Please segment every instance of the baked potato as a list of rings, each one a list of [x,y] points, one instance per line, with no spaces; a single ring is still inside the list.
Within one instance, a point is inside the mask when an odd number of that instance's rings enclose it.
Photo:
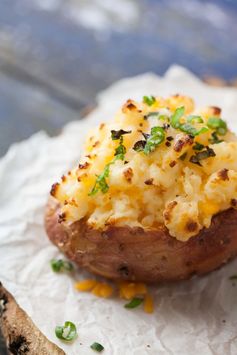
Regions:
[[[165,99],[158,97],[144,96],[143,102],[127,101],[114,119],[107,124],[102,124],[89,135],[85,148],[85,154],[78,167],[70,171],[62,177],[61,182],[53,184],[46,210],[45,221],[46,230],[50,239],[65,255],[79,266],[99,275],[112,279],[123,279],[147,282],[174,281],[188,278],[195,274],[201,275],[219,267],[237,254],[237,163],[236,159],[237,147],[237,138],[228,128],[225,121],[220,117],[222,111],[217,107],[208,107],[199,111],[195,110],[193,99],[186,96],[176,95]]]

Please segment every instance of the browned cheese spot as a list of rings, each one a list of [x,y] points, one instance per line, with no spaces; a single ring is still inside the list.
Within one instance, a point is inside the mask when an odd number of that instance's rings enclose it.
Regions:
[[[62,182],[65,182],[67,179],[65,175],[64,174],[61,178]]]
[[[99,140],[98,142],[97,140],[93,145],[92,147],[94,148],[100,144]]]
[[[191,220],[189,220],[186,224],[185,229],[189,232],[193,232],[197,231],[198,227],[198,225],[195,221]]]
[[[101,123],[99,127],[100,131],[101,130],[104,128],[105,124],[106,123]]]
[[[54,183],[51,188],[50,193],[53,197],[55,197],[57,192],[58,186],[59,188],[59,183]]]
[[[224,181],[229,180],[228,173],[228,169],[224,168],[225,169],[220,170],[217,174],[220,179]]]
[[[165,211],[164,212],[164,218],[166,222],[170,222],[172,211],[178,203],[176,202],[178,201],[171,201],[167,206]]]
[[[130,99],[128,99],[124,105],[123,104],[122,111],[123,113],[127,113],[127,111],[137,111],[137,108],[134,101]]]
[[[172,169],[177,163],[176,161],[171,161],[169,164],[169,165]]]
[[[146,181],[143,182],[147,185],[153,185],[153,178],[149,178],[151,179],[147,179]]]
[[[174,145],[174,150],[177,152],[181,152],[184,146],[191,145],[193,144],[193,138],[188,135],[184,135],[184,136],[177,140]]]
[[[132,168],[128,167],[130,168],[127,168],[127,169],[123,171],[123,174],[126,180],[130,183],[132,182],[133,172]]]
[[[79,167],[78,165],[79,169],[86,169],[91,165],[87,162],[86,162],[82,164],[79,164]]]
[[[211,111],[213,115],[218,116],[220,116],[222,111],[221,108],[220,108],[216,106],[210,106]]]

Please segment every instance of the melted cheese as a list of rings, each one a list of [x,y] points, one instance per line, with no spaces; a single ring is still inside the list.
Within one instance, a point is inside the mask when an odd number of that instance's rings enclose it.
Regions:
[[[204,227],[209,228],[213,215],[231,207],[231,200],[237,199],[237,143],[236,138],[229,130],[226,135],[221,137],[224,141],[218,144],[210,144],[211,130],[192,139],[186,134],[171,127],[166,128],[166,137],[173,137],[166,140],[147,156],[142,152],[135,151],[133,147],[136,142],[144,139],[142,133],[150,133],[152,126],[162,126],[165,122],[153,117],[147,118],[148,113],[158,111],[169,116],[180,106],[185,106],[186,114],[195,113],[193,100],[185,96],[176,95],[167,99],[157,98],[155,103],[150,106],[144,103],[140,103],[128,100],[112,121],[107,124],[102,124],[90,133],[85,145],[84,157],[81,161],[79,167],[71,171],[69,175],[65,176],[59,184],[54,185],[53,194],[60,202],[64,223],[70,223],[85,218],[88,224],[98,229],[106,229],[109,225],[124,226],[139,226],[145,229],[153,229],[165,224],[171,235],[179,240],[184,241],[195,235]],[[121,130],[132,132],[123,136],[126,152],[124,161],[118,160],[110,166],[109,175],[106,179],[109,188],[106,193],[98,192],[94,196],[89,195],[96,181],[96,177],[102,173],[106,165],[112,161],[119,142],[111,139],[111,130]],[[216,155],[201,161],[201,166],[190,162],[190,157],[195,154],[193,146],[196,141],[213,149]],[[219,109],[209,107],[200,111],[205,125],[207,118],[220,115]],[[196,128],[200,128],[203,124],[195,123]],[[186,152],[185,160],[179,158],[183,157]]]

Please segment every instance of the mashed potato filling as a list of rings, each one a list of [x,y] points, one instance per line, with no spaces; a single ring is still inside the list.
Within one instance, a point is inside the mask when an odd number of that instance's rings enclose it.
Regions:
[[[84,155],[78,167],[62,177],[61,182],[53,185],[51,193],[61,204],[60,222],[69,224],[84,218],[91,227],[103,230],[111,226],[120,226],[141,227],[145,229],[156,229],[165,225],[171,235],[181,241],[186,241],[197,234],[202,228],[210,226],[212,216],[221,211],[237,206],[237,140],[235,135],[229,131],[221,116],[221,110],[217,107],[208,107],[196,112],[192,98],[177,95],[166,98],[144,96],[142,103],[128,100],[113,120],[91,131],[86,142]]]

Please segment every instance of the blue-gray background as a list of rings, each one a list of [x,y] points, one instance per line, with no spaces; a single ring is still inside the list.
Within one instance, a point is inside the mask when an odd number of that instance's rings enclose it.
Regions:
[[[201,77],[208,75],[218,75],[229,81],[237,76],[237,0],[217,0],[213,1],[195,0],[63,0],[0,0],[0,156],[4,154],[11,143],[30,136],[34,132],[44,128],[50,134],[56,134],[62,125],[71,120],[78,118],[80,110],[87,105],[93,103],[96,93],[121,77],[130,76],[147,71],[153,71],[161,75],[174,62],[186,66]]]

